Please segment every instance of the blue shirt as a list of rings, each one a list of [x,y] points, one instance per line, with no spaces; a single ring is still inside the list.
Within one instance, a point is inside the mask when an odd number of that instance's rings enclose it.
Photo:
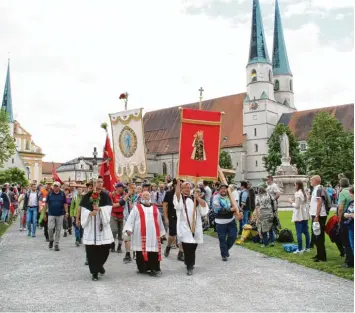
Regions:
[[[53,192],[50,192],[47,197],[48,213],[49,216],[61,216],[65,214],[65,210],[64,206],[66,203],[66,197],[63,191],[61,191],[57,194]]]

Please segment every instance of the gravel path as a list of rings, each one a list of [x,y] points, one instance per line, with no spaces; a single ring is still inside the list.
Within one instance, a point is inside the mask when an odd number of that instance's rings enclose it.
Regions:
[[[94,312],[105,311],[203,311],[238,312],[255,311],[280,311],[284,312],[299,311],[328,312],[332,311],[353,312],[354,306],[354,285],[352,281],[348,281],[329,274],[306,268],[277,259],[267,257],[241,247],[233,247],[230,260],[224,263],[220,259],[217,239],[205,236],[205,243],[199,246],[196,267],[194,276],[187,277],[182,263],[176,260],[177,250],[172,250],[170,259],[164,259],[161,266],[164,275],[158,279],[136,274],[135,264],[122,264],[123,255],[116,253],[110,255],[105,267],[107,273],[97,282],[91,282],[88,267],[84,265],[84,247],[75,248],[73,236],[61,239],[61,252],[50,251],[40,229],[36,238],[28,238],[24,232],[18,232],[17,223],[7,231],[0,243],[0,267],[1,271],[0,286],[0,311],[90,311]]]

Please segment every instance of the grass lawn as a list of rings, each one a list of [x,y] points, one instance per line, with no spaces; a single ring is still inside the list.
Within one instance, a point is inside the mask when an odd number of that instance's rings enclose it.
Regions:
[[[328,261],[316,263],[311,259],[316,253],[316,248],[312,249],[310,253],[299,254],[287,253],[283,251],[282,243],[276,243],[275,247],[262,248],[261,245],[248,241],[244,243],[243,247],[262,253],[271,257],[275,257],[302,265],[311,268],[330,273],[346,279],[353,280],[354,278],[354,273],[353,269],[343,268],[344,258],[339,257],[339,252],[335,244],[330,241],[328,235],[326,235],[326,248]],[[293,233],[294,239],[297,242],[296,232],[294,223],[291,222],[292,212],[290,211],[279,212],[279,217],[282,227],[290,229]],[[212,229],[204,233],[215,237],[218,235]],[[311,233],[311,221],[309,224],[309,230]],[[305,244],[305,239],[303,235],[303,247]]]
[[[11,226],[12,222],[13,221],[8,221],[9,225],[6,225],[1,222],[0,225],[0,237],[2,237],[2,236],[9,227]]]

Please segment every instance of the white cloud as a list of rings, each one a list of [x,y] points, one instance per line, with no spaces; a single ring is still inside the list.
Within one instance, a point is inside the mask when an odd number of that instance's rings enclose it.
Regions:
[[[7,18],[0,33],[0,59],[1,69],[0,84],[5,81],[7,55],[11,51],[12,84],[13,104],[18,120],[33,136],[34,141],[43,148],[47,161],[65,161],[80,155],[91,155],[93,146],[102,147],[105,135],[100,128],[100,123],[108,120],[108,114],[122,110],[124,104],[117,99],[120,93],[126,91],[130,93],[129,108],[144,107],[146,111],[197,101],[199,87],[204,86],[206,99],[245,91],[245,68],[248,56],[250,29],[250,17],[234,29],[228,20],[212,19],[205,15],[188,16],[181,12],[187,1],[174,0],[138,1],[62,1],[57,3],[33,0],[0,2],[1,14]],[[312,24],[306,24],[293,31],[285,30],[291,67],[294,74],[296,104],[299,109],[351,102],[352,97],[351,80],[346,78],[346,69],[352,61],[350,53],[340,53],[332,46],[326,48],[319,46],[319,28]],[[272,34],[267,34],[268,48],[271,55]],[[194,2],[197,7],[204,1]]]

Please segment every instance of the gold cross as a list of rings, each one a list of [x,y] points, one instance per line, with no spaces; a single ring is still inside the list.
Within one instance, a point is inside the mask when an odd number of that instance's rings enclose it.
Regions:
[[[201,88],[199,90],[200,94],[199,100],[200,98],[199,108],[201,111],[202,107],[202,102],[203,94],[204,90],[203,87],[199,87]]]

